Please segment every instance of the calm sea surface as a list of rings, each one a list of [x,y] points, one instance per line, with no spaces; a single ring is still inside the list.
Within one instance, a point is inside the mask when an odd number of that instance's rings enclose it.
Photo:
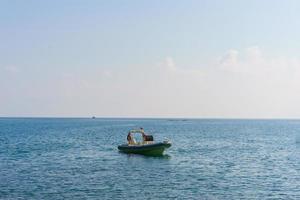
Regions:
[[[133,119],[42,119],[0,118],[0,199],[134,199],[300,199],[300,121],[294,120],[172,120],[163,119],[159,120]],[[117,149],[117,145],[125,142],[127,130],[141,126],[147,131],[153,134],[156,140],[171,139],[173,144],[164,157],[147,157],[139,155],[130,155],[119,153]]]

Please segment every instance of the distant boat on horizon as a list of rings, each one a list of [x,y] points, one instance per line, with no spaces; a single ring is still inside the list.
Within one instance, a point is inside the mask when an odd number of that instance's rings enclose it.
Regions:
[[[96,119],[95,115],[94,117],[93,115],[92,119]]]

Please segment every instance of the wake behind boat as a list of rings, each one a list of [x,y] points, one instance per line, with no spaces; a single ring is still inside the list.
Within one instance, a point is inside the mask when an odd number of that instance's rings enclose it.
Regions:
[[[128,144],[119,145],[118,148],[121,152],[128,153],[138,154],[154,156],[159,156],[163,154],[164,150],[170,147],[171,143],[168,141],[159,142],[155,143],[152,135],[146,135],[142,127],[141,129],[137,130],[130,130],[127,136],[127,138]],[[141,142],[136,142],[134,135],[137,134],[135,133],[141,134],[143,139]]]

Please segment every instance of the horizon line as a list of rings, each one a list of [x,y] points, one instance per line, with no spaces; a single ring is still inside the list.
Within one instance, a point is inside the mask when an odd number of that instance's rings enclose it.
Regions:
[[[119,117],[113,116],[99,116],[101,117],[93,116],[89,117],[85,116],[78,116],[74,117],[68,116],[0,116],[0,119],[10,119],[8,118],[15,119],[22,119],[20,118],[27,119],[147,119],[145,120],[150,119],[148,120],[155,119],[174,119],[185,120],[183,119],[190,120],[218,120],[300,120],[300,118],[290,117],[281,117],[283,118],[276,117],[270,118],[272,117],[262,117],[258,118],[246,117],[165,117],[156,117],[158,116],[151,117],[141,116],[137,117],[125,116],[117,116]]]

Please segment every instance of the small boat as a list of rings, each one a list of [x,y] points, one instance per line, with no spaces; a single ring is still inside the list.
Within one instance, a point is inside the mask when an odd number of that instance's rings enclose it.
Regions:
[[[146,135],[143,129],[142,128],[138,130],[130,130],[127,136],[127,138],[128,144],[119,145],[118,147],[119,151],[126,153],[137,154],[147,155],[152,156],[159,156],[163,155],[164,150],[170,147],[171,147],[171,142],[167,141],[168,140],[161,142],[154,142],[153,140],[153,136],[151,135]],[[143,141],[141,142],[136,142],[134,136],[135,133],[139,133],[142,134]]]

